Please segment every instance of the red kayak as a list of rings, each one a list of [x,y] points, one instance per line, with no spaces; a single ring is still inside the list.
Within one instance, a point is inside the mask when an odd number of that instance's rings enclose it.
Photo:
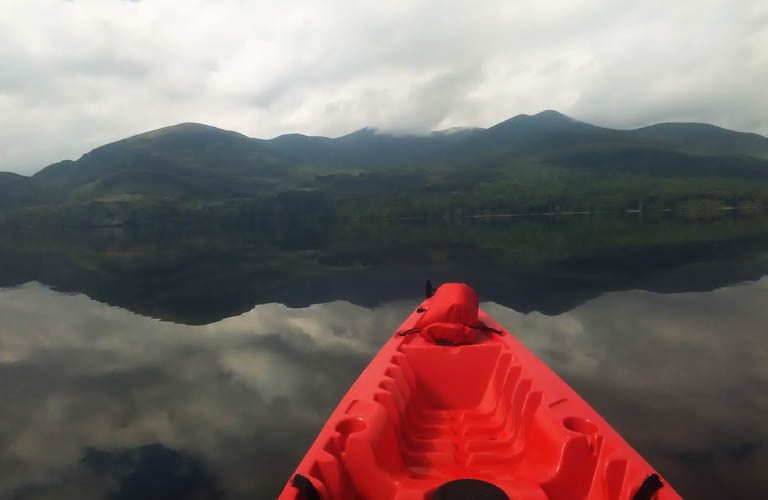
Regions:
[[[280,495],[279,500],[637,500],[671,500],[680,498],[673,488],[588,405],[569,386],[489,316],[478,309],[477,294],[467,285],[451,283],[442,285],[435,294],[419,305],[370,363],[339,404]]]

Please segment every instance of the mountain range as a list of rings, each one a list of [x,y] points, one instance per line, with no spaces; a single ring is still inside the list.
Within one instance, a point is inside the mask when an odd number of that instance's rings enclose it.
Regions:
[[[63,161],[47,166],[30,177],[0,171],[0,209],[68,205],[97,202],[137,203],[152,200],[191,202],[218,200],[269,200],[286,194],[324,200],[322,207],[336,204],[352,211],[367,210],[397,215],[448,207],[464,207],[464,213],[549,209],[624,208],[658,202],[661,206],[693,199],[717,199],[724,203],[745,202],[762,204],[768,201],[768,138],[757,134],[737,132],[702,123],[663,123],[632,130],[618,130],[595,126],[550,110],[533,115],[519,115],[488,128],[458,128],[421,135],[396,135],[367,128],[336,138],[287,134],[266,141],[200,124],[186,123],[151,131],[96,148],[75,161]]]
[[[260,142],[270,149],[294,160],[312,164],[374,167],[412,165],[438,161],[446,163],[484,159],[498,155],[529,153],[555,153],[554,147],[563,152],[575,149],[634,149],[638,148],[677,151],[684,153],[707,155],[744,155],[768,160],[768,138],[756,134],[736,132],[711,125],[696,123],[663,123],[634,130],[617,130],[595,126],[572,118],[555,111],[549,110],[535,115],[519,115],[486,129],[480,128],[459,128],[433,132],[427,135],[396,135],[379,133],[374,129],[366,128],[335,139],[291,134]]]

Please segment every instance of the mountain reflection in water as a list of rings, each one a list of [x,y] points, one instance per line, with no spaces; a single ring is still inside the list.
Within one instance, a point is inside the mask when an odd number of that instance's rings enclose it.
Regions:
[[[22,499],[171,498],[271,498],[277,494],[332,409],[372,356],[413,307],[414,300],[388,300],[373,308],[337,301],[293,309],[277,303],[262,304],[241,315],[202,326],[187,326],[148,318],[74,294],[61,294],[35,282],[0,291],[0,498]],[[768,325],[768,277],[709,292],[664,294],[636,291],[606,293],[560,315],[523,314],[492,302],[481,306],[509,329],[578,391],[687,498],[757,498],[768,488],[767,467],[768,355],[764,326]]]
[[[185,324],[207,324],[247,312],[257,304],[277,302],[298,308],[339,299],[369,307],[399,299],[418,300],[425,280],[470,282],[484,300],[491,300],[521,312],[539,311],[549,315],[561,314],[607,291],[638,289],[665,292],[705,291],[768,275],[768,218],[731,216],[712,220],[683,220],[671,217],[627,217],[607,215],[447,221],[355,221],[290,219],[242,221],[241,225],[191,227],[180,224],[92,229],[22,227],[0,231],[0,288],[37,281],[59,291],[74,292],[147,316]]]

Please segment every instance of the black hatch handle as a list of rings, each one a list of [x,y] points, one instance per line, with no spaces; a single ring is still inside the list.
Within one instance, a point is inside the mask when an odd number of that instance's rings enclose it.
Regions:
[[[300,474],[295,474],[292,481],[292,486],[298,489],[302,500],[322,500],[317,490],[311,481],[306,477]]]
[[[647,476],[631,500],[651,500],[656,492],[664,486],[658,475],[654,473]]]

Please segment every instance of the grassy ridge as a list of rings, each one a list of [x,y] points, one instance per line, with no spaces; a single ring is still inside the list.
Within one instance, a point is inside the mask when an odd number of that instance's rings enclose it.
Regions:
[[[224,218],[232,211],[261,216],[293,214],[353,217],[455,217],[508,213],[650,210],[680,208],[698,204],[709,207],[735,206],[758,211],[768,207],[768,139],[754,134],[738,133],[703,124],[664,124],[628,132],[601,128],[549,111],[534,116],[520,115],[490,128],[436,133],[425,136],[396,136],[364,130],[336,139],[291,135],[265,141],[202,125],[184,124],[142,134],[98,148],[76,161],[65,161],[49,166],[31,177],[0,174],[0,221],[109,225],[142,222],[142,214],[160,217],[182,211],[221,211]]]

